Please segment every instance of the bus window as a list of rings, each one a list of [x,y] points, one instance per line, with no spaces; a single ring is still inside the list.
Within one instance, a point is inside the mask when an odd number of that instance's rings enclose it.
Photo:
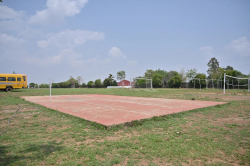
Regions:
[[[21,78],[17,78],[17,81],[21,81]]]
[[[0,81],[6,81],[6,77],[0,77]]]
[[[14,77],[8,77],[8,81],[16,81],[16,78]]]
[[[23,75],[23,80],[26,81],[26,77],[24,76]]]

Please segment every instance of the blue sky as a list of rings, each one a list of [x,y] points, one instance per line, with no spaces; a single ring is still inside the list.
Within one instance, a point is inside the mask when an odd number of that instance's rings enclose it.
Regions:
[[[245,74],[249,74],[250,66],[250,0],[226,0],[176,1],[160,0],[156,1],[142,0],[134,1],[130,0],[124,1],[107,0],[103,1],[91,0],[41,0],[37,1],[31,0],[20,1],[12,0],[4,0],[0,5],[0,73],[10,73],[14,72],[28,74],[28,82],[48,83],[50,78],[57,82],[65,81],[71,76],[76,77],[81,75],[85,82],[98,79],[104,80],[110,74],[116,75],[117,71],[126,70],[127,80],[131,77],[142,76],[147,69],[163,69],[168,71],[195,68],[201,73],[206,73],[208,61],[213,57],[217,58],[221,67],[231,66]]]

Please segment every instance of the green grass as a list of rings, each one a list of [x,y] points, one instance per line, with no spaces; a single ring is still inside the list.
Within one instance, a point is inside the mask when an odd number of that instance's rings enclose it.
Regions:
[[[62,113],[21,99],[20,96],[34,96],[49,95],[49,89],[28,89],[16,90],[10,93],[0,92],[0,133],[7,127],[7,121],[18,107],[16,104],[22,105],[22,108],[11,121],[9,129],[0,139],[0,165],[114,165],[118,164],[123,165],[164,165],[168,164],[177,165],[249,165],[250,161],[250,125],[249,121],[250,113],[250,93],[245,93],[241,90],[233,90],[227,91],[227,95],[223,95],[221,90],[166,89],[145,90],[141,89],[137,90],[119,89],[83,89],[52,89],[52,95],[85,94],[101,94],[127,96],[134,96],[190,100],[225,101],[230,103],[224,105],[204,108],[176,114],[148,119],[120,125],[107,129],[101,125]]]

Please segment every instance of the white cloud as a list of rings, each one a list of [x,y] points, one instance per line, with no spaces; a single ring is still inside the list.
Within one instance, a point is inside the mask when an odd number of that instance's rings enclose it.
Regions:
[[[22,17],[24,14],[24,12],[22,11],[17,12],[13,10],[13,9],[6,6],[0,6],[0,19],[16,19]]]
[[[203,53],[207,55],[212,55],[213,49],[212,47],[208,46],[203,46],[205,47],[200,47],[199,50]]]
[[[80,59],[82,58],[82,55],[80,54],[78,54],[71,49],[62,49],[59,54],[55,56],[53,56],[42,58],[27,58],[25,59],[27,63],[34,64],[43,66],[46,65],[55,65],[64,63],[69,64],[72,66],[76,66],[81,65],[84,63],[84,60]]]
[[[66,16],[75,16],[75,15],[80,13],[81,10],[88,1],[89,0],[47,0],[47,5],[46,3],[47,8],[43,10],[38,11],[35,13],[37,14],[30,17],[29,22],[32,24],[42,24],[40,25],[54,24],[62,22]]]
[[[15,44],[20,44],[24,42],[25,41],[21,38],[18,38],[8,35],[4,33],[0,33],[0,41],[1,45],[6,45],[13,46]]]
[[[23,17],[24,19],[25,12],[21,11],[16,11],[11,8],[10,8],[6,6],[0,6],[0,30],[21,30],[25,28],[23,28],[24,24]]]
[[[250,56],[250,43],[247,39],[247,37],[242,37],[236,40],[234,40],[227,46],[226,47],[243,56]]]
[[[137,63],[137,61],[135,60],[131,61],[128,61],[128,65],[136,65]]]
[[[125,54],[124,56],[121,50],[119,50],[121,49],[115,46],[113,47],[111,47],[110,51],[109,49],[109,54],[110,54],[114,57],[122,57],[126,59],[126,58]]]
[[[96,41],[103,40],[105,37],[104,33],[91,31],[77,30],[73,31],[69,30],[65,30],[55,34],[50,34],[47,40],[45,40],[37,41],[37,45],[41,48],[45,48],[51,46],[68,47],[72,47],[83,43],[88,40],[98,40]]]

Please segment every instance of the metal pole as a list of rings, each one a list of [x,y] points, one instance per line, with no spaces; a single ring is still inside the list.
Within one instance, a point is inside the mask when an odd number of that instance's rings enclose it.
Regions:
[[[225,83],[226,73],[224,73],[224,89],[223,94],[225,94]]]
[[[234,90],[234,88],[233,79],[232,80],[232,84]]]
[[[51,78],[50,80],[50,102],[51,100]]]
[[[195,78],[194,80],[194,90],[195,88]]]
[[[206,83],[206,89],[208,89],[207,84],[207,79],[205,79]]]

